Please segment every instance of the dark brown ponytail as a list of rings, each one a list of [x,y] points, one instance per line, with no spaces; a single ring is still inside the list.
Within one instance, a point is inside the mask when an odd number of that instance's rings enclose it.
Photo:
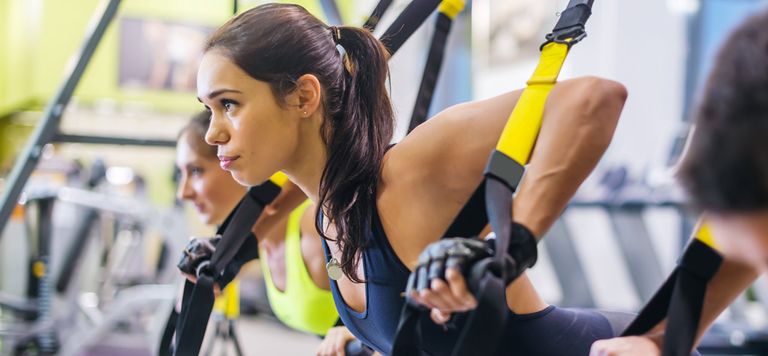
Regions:
[[[345,54],[345,86],[340,112],[326,122],[328,162],[323,173],[320,189],[320,204],[335,225],[341,244],[342,258],[341,265],[345,275],[355,282],[360,281],[356,273],[358,254],[365,246],[376,202],[376,191],[382,159],[393,134],[393,113],[385,85],[388,72],[385,48],[368,30],[350,27],[340,27],[338,31],[338,43]]]

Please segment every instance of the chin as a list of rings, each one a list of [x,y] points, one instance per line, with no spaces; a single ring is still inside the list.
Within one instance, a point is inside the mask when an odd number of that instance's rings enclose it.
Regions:
[[[231,174],[234,180],[239,184],[245,186],[253,186],[252,180],[241,172],[239,171],[232,171]]]
[[[248,187],[257,186],[267,181],[270,177],[255,177],[244,173],[240,171],[232,171],[231,174],[234,180],[241,185]]]

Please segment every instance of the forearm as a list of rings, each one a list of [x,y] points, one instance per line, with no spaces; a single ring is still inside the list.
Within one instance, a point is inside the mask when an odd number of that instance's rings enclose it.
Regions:
[[[697,333],[697,339],[695,344],[698,344],[704,334],[722,312],[743,292],[752,284],[759,275],[760,268],[738,260],[730,258],[726,258],[718,271],[710,282],[707,287],[705,298],[700,321]],[[643,336],[651,340],[661,349],[666,329],[666,319]]]
[[[291,212],[305,201],[307,198],[303,191],[295,184],[288,180],[283,186],[277,197],[268,205],[264,209],[260,217],[251,229],[252,232],[259,241],[272,236],[278,235],[282,237],[282,233],[273,234],[275,228],[280,226],[279,222],[284,221]]]
[[[612,137],[626,98],[626,92],[619,83],[591,78],[566,85],[556,86],[551,93],[546,106],[541,130],[527,170],[514,202],[513,211],[514,219],[527,227],[538,237],[542,236],[555,221],[581,184],[592,171],[607,148]]]
[[[697,336],[697,343],[705,332],[722,312],[743,292],[756,280],[759,275],[759,269],[755,266],[739,261],[733,259],[725,258],[722,265],[708,285]]]

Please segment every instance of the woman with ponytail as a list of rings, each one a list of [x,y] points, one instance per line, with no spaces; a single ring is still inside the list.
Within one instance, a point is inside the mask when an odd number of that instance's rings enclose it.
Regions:
[[[198,98],[213,115],[205,140],[218,148],[219,163],[245,186],[265,182],[274,172],[283,171],[321,208],[316,221],[326,249],[330,285],[341,319],[354,335],[383,354],[390,354],[408,276],[425,246],[439,240],[483,179],[483,168],[521,91],[516,91],[483,101],[463,104],[447,109],[412,132],[408,137],[388,150],[395,121],[386,88],[388,51],[365,29],[327,26],[298,5],[268,4],[251,9],[230,20],[209,37],[198,74]],[[541,236],[550,226],[597,162],[610,142],[627,93],[620,84],[596,78],[583,78],[560,82],[550,95],[536,151],[514,203],[515,219],[534,236]],[[614,336],[607,319],[595,313],[561,309],[545,304],[524,274],[507,287],[508,316],[500,352],[527,355],[586,354],[593,340]],[[451,314],[469,311],[476,303],[459,271],[449,268],[446,280],[438,280],[413,298],[431,309],[431,319],[420,322],[424,352],[434,355],[450,354],[461,326],[461,319],[444,327]]]

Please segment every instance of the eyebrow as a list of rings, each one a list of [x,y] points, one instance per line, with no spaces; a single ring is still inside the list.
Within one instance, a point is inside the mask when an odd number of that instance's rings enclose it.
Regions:
[[[216,97],[222,94],[227,93],[239,93],[241,94],[242,92],[237,90],[231,89],[221,89],[213,91],[207,95],[208,100],[211,100]],[[197,97],[198,101],[202,102],[201,97]]]

